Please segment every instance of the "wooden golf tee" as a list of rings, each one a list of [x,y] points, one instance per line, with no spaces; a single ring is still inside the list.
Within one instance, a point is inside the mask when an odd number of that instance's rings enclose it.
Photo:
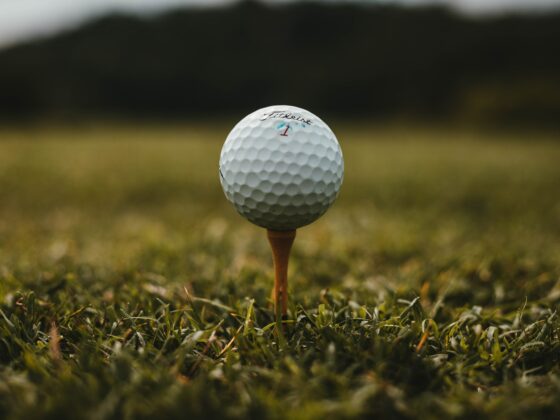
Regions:
[[[296,230],[282,231],[267,230],[267,235],[272,251],[274,270],[275,274],[273,294],[273,298],[275,313],[283,318],[287,317],[288,291],[288,281],[287,276],[289,256],[296,234]]]

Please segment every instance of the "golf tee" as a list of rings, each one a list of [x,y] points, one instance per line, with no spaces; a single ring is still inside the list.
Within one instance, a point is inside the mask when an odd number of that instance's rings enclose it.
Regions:
[[[296,234],[296,230],[284,231],[267,230],[267,235],[272,251],[274,269],[275,277],[274,281],[273,298],[275,313],[281,315],[283,319],[287,315],[288,293],[288,281],[287,277],[289,256]]]

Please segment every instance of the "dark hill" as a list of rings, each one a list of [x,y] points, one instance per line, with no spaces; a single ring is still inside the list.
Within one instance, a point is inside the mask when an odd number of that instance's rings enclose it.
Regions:
[[[120,16],[111,16],[53,38],[0,51],[0,116],[7,118],[49,116],[71,116],[182,117],[244,111],[272,103],[290,103],[325,112],[354,116],[384,116],[407,115],[435,118],[459,117],[495,121],[525,121],[536,123],[556,121],[560,113],[560,15],[497,18],[481,20],[466,19],[439,8],[417,8],[335,6],[303,4],[280,7],[268,7],[248,2],[230,8],[180,11],[149,19]]]

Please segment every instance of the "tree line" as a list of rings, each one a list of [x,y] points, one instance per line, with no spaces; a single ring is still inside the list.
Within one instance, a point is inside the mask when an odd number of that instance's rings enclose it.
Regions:
[[[560,14],[523,16],[515,15],[480,19],[468,18],[439,7],[414,8],[300,3],[281,6],[267,6],[251,0],[223,8],[179,10],[149,18],[120,15],[108,16],[66,33],[0,51],[0,118],[70,117],[185,118],[243,112],[274,103],[294,104],[321,112],[357,118],[407,117],[437,119],[463,119],[486,122],[525,122],[531,124],[555,124],[560,122]]]

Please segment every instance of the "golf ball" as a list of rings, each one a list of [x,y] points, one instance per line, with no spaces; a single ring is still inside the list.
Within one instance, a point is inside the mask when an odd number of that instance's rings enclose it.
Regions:
[[[229,134],[222,148],[219,165],[220,181],[227,199],[232,203],[240,214],[256,225],[273,230],[291,230],[310,224],[324,214],[337,197],[343,178],[344,165],[341,149],[333,132],[322,120],[310,112],[293,106],[270,106],[253,112],[240,121]]]

